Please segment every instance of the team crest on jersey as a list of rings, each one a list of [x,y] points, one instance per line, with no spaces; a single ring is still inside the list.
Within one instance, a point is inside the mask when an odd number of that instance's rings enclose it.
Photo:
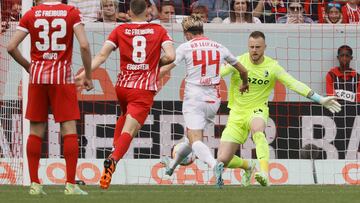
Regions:
[[[268,77],[269,75],[269,73],[266,69],[264,72],[264,77]]]

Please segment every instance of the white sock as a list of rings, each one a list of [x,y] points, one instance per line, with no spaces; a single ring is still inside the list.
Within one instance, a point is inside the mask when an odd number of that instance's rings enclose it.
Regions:
[[[184,142],[180,145],[179,146],[176,154],[172,161],[170,162],[169,167],[173,169],[174,169],[189,155],[192,151],[192,150],[189,144]]]
[[[194,153],[199,159],[207,164],[210,168],[214,168],[215,164],[216,166],[216,161],[211,152],[208,146],[207,146],[201,141],[195,141],[192,145],[192,149]]]

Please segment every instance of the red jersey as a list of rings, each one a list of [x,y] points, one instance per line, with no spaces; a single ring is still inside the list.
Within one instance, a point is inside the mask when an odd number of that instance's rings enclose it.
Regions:
[[[339,67],[334,67],[327,73],[326,78],[326,89],[327,95],[335,95],[339,97],[344,100],[354,102],[360,102],[360,74],[358,74],[355,70],[350,68],[351,69],[346,70],[345,72],[341,71]]]
[[[157,91],[157,84],[159,68],[158,66],[162,47],[164,43],[172,42],[172,40],[165,29],[161,25],[145,22],[133,22],[131,23],[121,24],[111,32],[107,41],[106,42],[112,44],[115,48],[119,47],[120,55],[120,69],[121,71],[118,76],[118,80],[115,86],[140,89],[146,90]]]
[[[34,7],[26,13],[20,21],[17,29],[21,30],[30,34],[31,42],[31,58],[30,79],[30,83],[35,84],[67,84],[74,83],[74,78],[72,74],[72,60],[73,38],[73,28],[81,23],[80,12],[76,8],[57,2],[47,2]]]
[[[348,2],[346,5],[342,7],[343,21],[344,23],[355,24],[359,24],[360,22],[360,7],[358,6],[356,6],[356,9],[351,8]]]

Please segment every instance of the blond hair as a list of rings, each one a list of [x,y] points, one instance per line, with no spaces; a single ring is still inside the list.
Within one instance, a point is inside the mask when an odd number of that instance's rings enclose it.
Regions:
[[[189,16],[184,18],[181,24],[182,24],[183,30],[185,32],[190,32],[193,34],[202,34],[203,32],[203,22],[201,16],[197,14],[193,14]]]
[[[101,0],[100,2],[101,10],[103,7],[103,5],[109,2],[113,3],[114,6],[117,10],[118,6],[118,1],[116,0]]]

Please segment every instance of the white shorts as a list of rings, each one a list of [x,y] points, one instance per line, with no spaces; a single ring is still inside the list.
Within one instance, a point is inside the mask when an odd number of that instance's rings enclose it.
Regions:
[[[183,104],[182,109],[186,127],[189,129],[198,130],[204,129],[207,126],[205,125],[214,123],[215,117],[221,102],[219,91],[217,86],[201,86],[187,83],[185,87],[185,91]]]

